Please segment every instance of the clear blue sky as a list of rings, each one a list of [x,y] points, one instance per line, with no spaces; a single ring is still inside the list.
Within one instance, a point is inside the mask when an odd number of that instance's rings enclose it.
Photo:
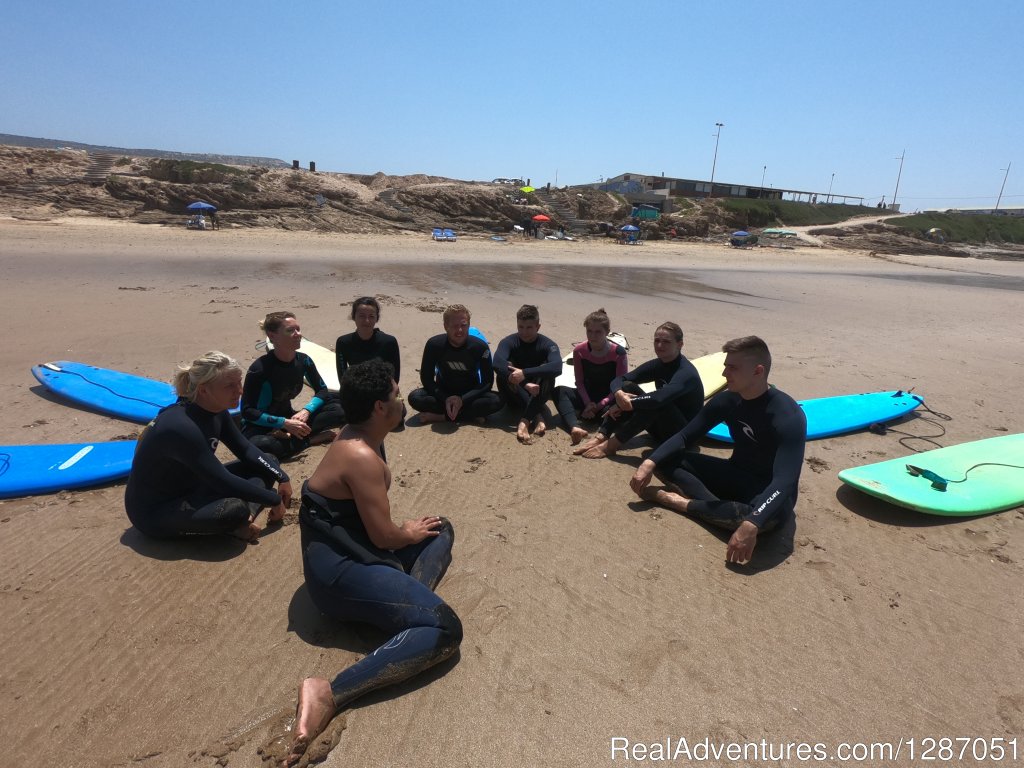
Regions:
[[[1024,205],[1024,105],[1020,83],[1024,4],[1020,0],[817,2],[674,0],[629,3],[600,0],[395,2],[183,2],[6,0],[0,23],[0,132],[125,147],[256,155],[316,162],[319,171],[423,173],[469,179],[520,176],[538,185],[583,183],[626,172],[708,179],[711,172],[716,122],[723,122],[715,172],[717,181],[757,185],[781,187],[862,196],[868,204],[893,197],[902,152],[906,151],[898,197],[903,209],[992,206],[1011,162],[1002,205]]]

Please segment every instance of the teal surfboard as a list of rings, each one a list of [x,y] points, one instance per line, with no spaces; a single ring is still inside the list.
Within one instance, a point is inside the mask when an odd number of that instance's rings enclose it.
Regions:
[[[90,443],[0,446],[0,498],[18,497],[92,486],[120,479],[129,474],[137,441],[114,441]]]
[[[859,490],[894,504],[929,514],[948,516],[971,516],[991,513],[1024,505],[1024,434],[1013,434],[965,443],[841,471],[838,476],[841,481]]]
[[[898,390],[803,400],[798,402],[805,412],[807,423],[807,439],[812,440],[856,431],[877,423],[887,423],[912,411],[924,402],[921,396]],[[724,442],[733,442],[725,423],[716,426],[708,433],[708,437]]]

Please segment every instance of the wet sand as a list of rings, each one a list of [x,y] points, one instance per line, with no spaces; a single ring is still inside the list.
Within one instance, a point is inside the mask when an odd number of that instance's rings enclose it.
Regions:
[[[1020,509],[978,519],[947,520],[899,510],[842,488],[835,475],[843,468],[911,453],[894,435],[858,434],[809,443],[794,533],[762,540],[751,566],[726,567],[722,535],[633,497],[626,482],[649,445],[639,438],[613,462],[576,459],[560,427],[528,447],[515,442],[514,422],[500,419],[485,427],[412,427],[389,438],[395,516],[445,513],[457,528],[453,565],[438,590],[466,624],[461,659],[351,709],[325,765],[612,766],[611,738],[826,743],[966,735],[1018,737],[1024,731],[1023,514]],[[1024,387],[1015,320],[1021,315],[1024,265],[1013,262],[867,255],[809,248],[738,251],[715,245],[654,243],[632,249],[603,242],[577,243],[328,236],[261,232],[190,232],[137,225],[0,221],[1,294],[11,322],[0,377],[7,399],[0,444],[112,439],[137,433],[138,426],[66,406],[45,395],[28,372],[34,363],[65,358],[166,379],[177,364],[216,347],[249,363],[261,336],[256,323],[268,310],[293,309],[308,337],[325,345],[351,330],[347,304],[359,294],[382,295],[382,327],[401,340],[404,392],[415,388],[422,344],[441,329],[440,309],[463,302],[493,343],[514,330],[514,312],[524,301],[540,306],[543,331],[566,349],[582,337],[582,317],[602,305],[630,340],[632,365],[651,358],[653,329],[669,318],[683,325],[688,357],[715,352],[726,339],[757,332],[774,350],[773,383],[798,398],[912,387],[950,421],[919,415],[896,428],[948,444],[1020,431]],[[248,549],[233,541],[151,542],[129,527],[119,485],[0,502],[0,720],[4,721],[5,762],[83,766],[261,765],[257,750],[287,718],[301,677],[333,674],[373,648],[382,638],[364,627],[329,624],[316,613],[303,589],[297,527],[289,524]],[[315,447],[287,467],[297,484],[309,474],[324,449]]]

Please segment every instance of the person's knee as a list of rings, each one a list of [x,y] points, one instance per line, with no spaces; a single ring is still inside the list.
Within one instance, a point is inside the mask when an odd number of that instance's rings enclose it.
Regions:
[[[459,647],[463,638],[463,627],[461,621],[452,608],[445,603],[442,603],[434,608],[438,628],[445,634],[447,641],[445,644],[453,650]]]
[[[256,435],[249,438],[249,441],[262,452],[272,455],[280,459],[284,452],[280,440],[269,435]]]

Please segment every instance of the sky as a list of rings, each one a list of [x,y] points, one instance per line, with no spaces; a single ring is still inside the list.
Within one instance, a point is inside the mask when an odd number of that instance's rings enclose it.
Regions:
[[[1024,101],[1021,97],[1019,39],[1024,13],[1021,0],[909,0],[825,1],[651,0],[645,3],[567,0],[505,2],[402,0],[372,3],[321,0],[176,3],[109,0],[101,4],[70,0],[5,0],[0,33],[0,133],[124,147],[273,157],[336,172],[436,175],[469,180],[516,177],[538,186],[591,183],[625,172],[709,180],[748,185],[862,197],[869,206],[895,197],[903,210],[994,206],[1005,178],[1001,207],[1024,205]]]

